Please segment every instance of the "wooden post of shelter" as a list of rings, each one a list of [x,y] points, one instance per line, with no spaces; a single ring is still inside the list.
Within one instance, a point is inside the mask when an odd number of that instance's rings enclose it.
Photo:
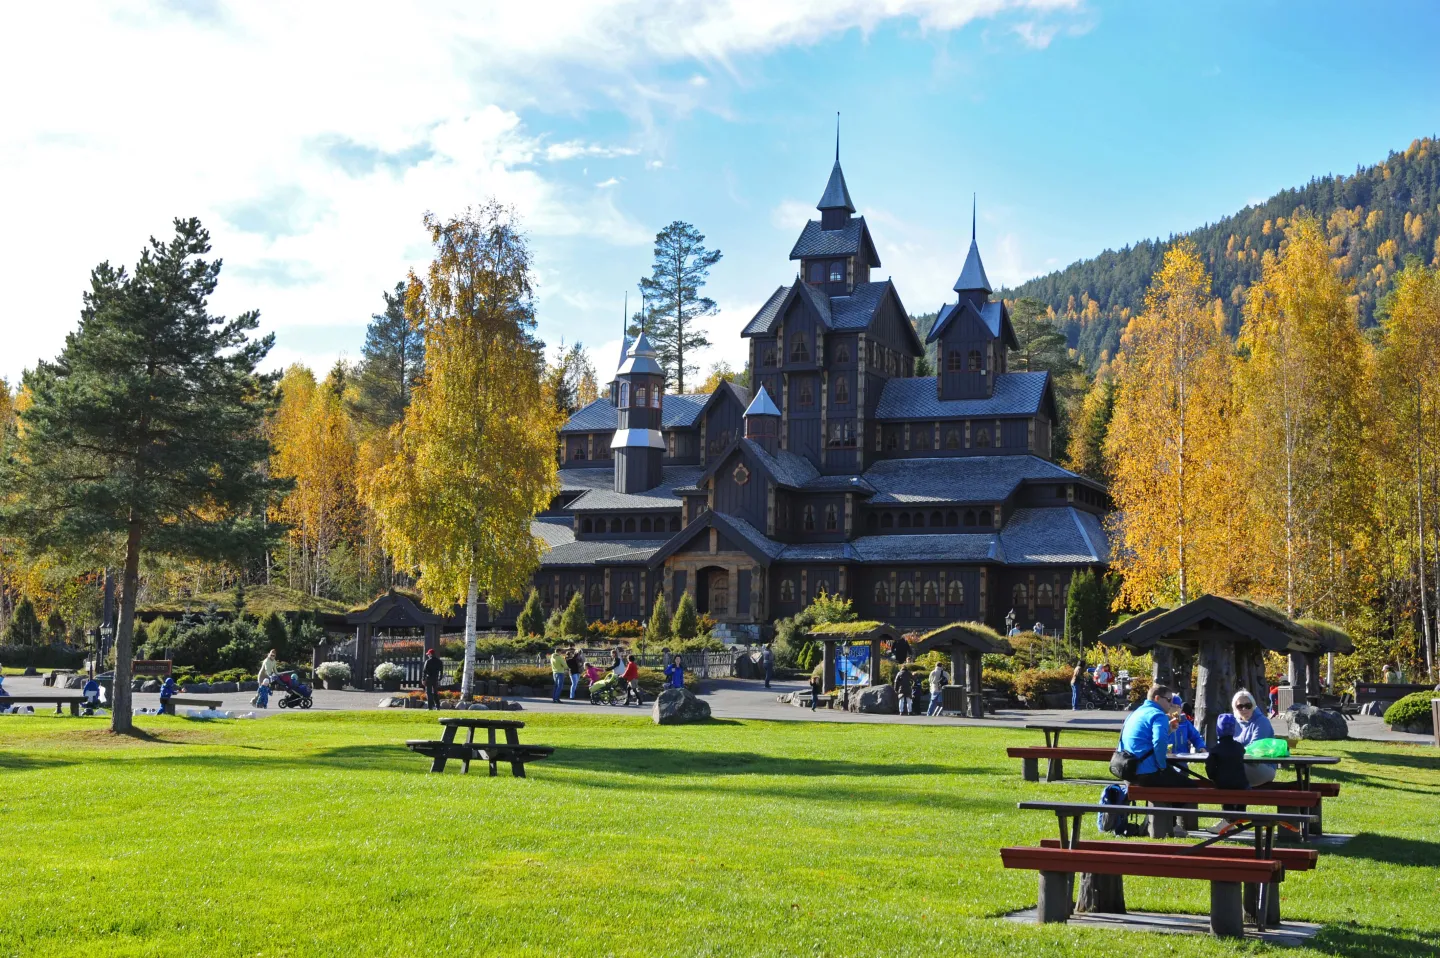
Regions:
[[[1011,655],[1013,650],[1007,641],[991,628],[980,623],[968,622],[945,626],[923,635],[912,644],[912,649],[917,655],[936,650],[949,654],[952,662],[952,680],[964,690],[966,702],[962,713],[974,718],[982,718],[984,714],[982,671],[983,655],[991,653]]]

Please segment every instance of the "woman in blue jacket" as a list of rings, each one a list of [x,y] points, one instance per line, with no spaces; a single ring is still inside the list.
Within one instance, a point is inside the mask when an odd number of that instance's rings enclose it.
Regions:
[[[680,655],[675,654],[671,663],[666,665],[664,671],[668,688],[684,688],[684,667]]]

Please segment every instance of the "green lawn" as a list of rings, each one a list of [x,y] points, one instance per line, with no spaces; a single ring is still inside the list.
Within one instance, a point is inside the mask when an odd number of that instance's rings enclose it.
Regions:
[[[637,717],[528,715],[524,738],[558,747],[526,780],[426,773],[427,762],[398,744],[427,734],[434,722],[421,713],[313,713],[228,723],[142,717],[150,741],[113,740],[101,720],[0,716],[0,955],[660,955],[1005,956],[1236,955],[1268,949],[1195,937],[1144,936],[1003,923],[994,916],[1035,903],[1036,876],[1002,870],[996,848],[1052,835],[1054,818],[1013,808],[1025,796],[1094,800],[1099,786],[1024,785],[1003,747],[1038,733],[947,727],[739,722],[660,729]],[[1440,764],[1433,749],[1355,743],[1337,749],[1348,761],[1316,775],[1344,782],[1344,795],[1327,806],[1327,828],[1360,836],[1283,885],[1286,917],[1327,923],[1312,945],[1285,954],[1353,958],[1429,958],[1440,951]],[[1204,913],[1209,900],[1205,883],[1130,879],[1126,892],[1133,908]]]

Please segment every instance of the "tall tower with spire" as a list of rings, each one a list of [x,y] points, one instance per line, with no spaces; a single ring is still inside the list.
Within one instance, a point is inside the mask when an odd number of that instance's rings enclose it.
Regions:
[[[997,377],[1007,371],[1007,348],[1019,348],[1004,302],[989,302],[992,290],[981,259],[976,236],[977,206],[972,197],[972,239],[960,273],[953,287],[958,301],[942,305],[926,343],[938,343],[936,386],[938,400],[990,398],[994,394]]]
[[[656,359],[656,352],[647,335],[642,332],[631,345],[616,373],[616,390],[618,425],[611,443],[614,473],[614,491],[625,493],[636,493],[658,486],[663,480],[663,461],[665,443],[661,433],[664,374]]]
[[[808,222],[790,255],[791,260],[799,260],[802,281],[832,296],[850,296],[856,286],[870,281],[870,270],[881,264],[863,216],[855,216],[856,208],[849,194],[839,155],[839,128],[837,115],[835,160],[823,193],[816,206],[822,218]]]

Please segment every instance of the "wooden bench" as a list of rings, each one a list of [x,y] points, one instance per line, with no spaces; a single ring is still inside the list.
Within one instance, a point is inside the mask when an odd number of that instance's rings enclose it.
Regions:
[[[1292,811],[1305,811],[1308,819],[1301,827],[1302,837],[1309,838],[1314,829],[1310,826],[1318,824],[1321,796],[1318,792],[1293,789],[1271,789],[1267,788],[1238,790],[1203,787],[1192,788],[1147,786],[1132,784],[1127,789],[1128,796],[1132,802],[1149,802],[1154,805],[1219,804],[1227,805],[1273,807],[1279,812]],[[1151,816],[1152,837],[1166,837],[1173,828],[1174,820],[1165,816]],[[1244,815],[1240,812],[1231,812],[1236,818]]]
[[[547,759],[554,751],[554,747],[535,745],[522,745],[518,740],[518,730],[526,724],[522,721],[454,717],[439,719],[444,729],[441,740],[407,740],[405,746],[413,751],[432,757],[431,773],[442,773],[448,760],[456,759],[462,762],[462,774],[467,774],[471,760],[479,760],[488,762],[491,778],[497,775],[497,763],[506,762],[510,764],[513,777],[525,778],[525,763]],[[477,745],[473,742],[476,729],[485,729],[488,734],[488,741]],[[454,738],[460,728],[467,728],[467,740],[463,743],[455,743]],[[496,731],[504,732],[506,741],[500,744],[496,741]]]
[[[175,706],[178,705],[218,710],[223,704],[222,700],[216,699],[207,699],[184,695],[176,695],[162,701],[161,710],[163,714],[176,715]]]
[[[72,693],[30,694],[5,695],[0,696],[0,710],[6,709],[12,705],[29,704],[55,704],[55,714],[62,714],[62,708],[68,704],[71,716],[78,716],[85,701],[83,695]]]
[[[1037,922],[1065,922],[1073,910],[1074,875],[1083,874],[1080,909],[1091,911],[1124,912],[1123,875],[1207,880],[1211,882],[1211,931],[1220,936],[1241,936],[1247,917],[1260,929],[1279,921],[1278,888],[1286,869],[1310,870],[1318,857],[1312,849],[1275,849],[1274,830],[1284,824],[1304,824],[1310,817],[1302,814],[1248,813],[1236,831],[1254,831],[1254,848],[1216,847],[1221,837],[1212,835],[1195,845],[1080,840],[1081,822],[1097,812],[1116,812],[1118,806],[1046,802],[1020,802],[1017,808],[1054,812],[1059,826],[1059,840],[1043,840],[1039,848],[1011,847],[1001,850],[1005,867],[1039,871],[1040,889]],[[1127,808],[1127,813],[1153,818],[1189,814],[1204,818],[1234,818],[1234,813],[1152,806]]]
[[[1022,759],[1022,777],[1025,782],[1039,782],[1038,763],[1043,759],[1048,763],[1044,781],[1051,782],[1063,780],[1063,762],[1067,759],[1074,761],[1092,761],[1110,763],[1114,748],[1088,747],[1035,747],[1007,747],[1007,757]]]

